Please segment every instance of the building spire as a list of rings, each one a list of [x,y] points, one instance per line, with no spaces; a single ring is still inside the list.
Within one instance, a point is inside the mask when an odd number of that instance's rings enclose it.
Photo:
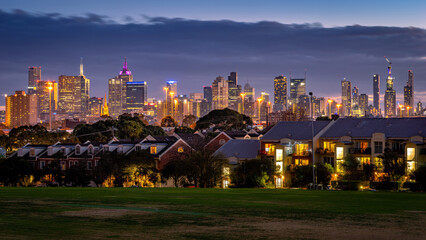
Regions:
[[[80,57],[80,76],[81,76],[85,75],[83,73],[83,57]]]
[[[127,64],[127,60],[126,56],[124,62],[123,66],[123,70],[121,72],[120,70],[120,75],[131,75],[131,72],[128,68]]]

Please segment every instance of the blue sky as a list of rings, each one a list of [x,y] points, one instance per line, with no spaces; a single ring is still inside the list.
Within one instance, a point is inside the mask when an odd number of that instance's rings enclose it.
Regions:
[[[162,88],[165,80],[178,79],[179,93],[202,92],[202,85],[210,85],[217,75],[227,76],[231,71],[239,71],[240,83],[248,81],[256,88],[256,93],[266,91],[272,94],[273,77],[283,74],[288,76],[291,68],[293,77],[302,77],[306,68],[308,72],[307,88],[318,96],[332,96],[337,98],[340,94],[340,80],[345,77],[360,88],[360,93],[372,94],[372,75],[377,73],[382,76],[382,94],[385,88],[386,63],[383,56],[392,57],[395,86],[399,99],[407,80],[407,70],[412,69],[415,75],[416,102],[421,97],[426,97],[426,60],[425,3],[421,1],[331,1],[132,1],[64,1],[60,0],[28,1],[0,1],[0,71],[5,72],[0,78],[1,94],[10,94],[27,86],[27,66],[42,66],[43,80],[55,80],[60,74],[71,75],[77,74],[80,56],[84,57],[86,76],[91,79],[91,95],[103,97],[107,90],[107,80],[117,75],[121,69],[123,58],[127,57],[136,81],[148,81],[148,97],[163,97]],[[0,105],[4,104],[4,99],[0,99]]]

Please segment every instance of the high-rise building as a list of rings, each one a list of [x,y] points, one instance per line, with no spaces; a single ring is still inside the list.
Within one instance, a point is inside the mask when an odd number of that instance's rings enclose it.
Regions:
[[[37,123],[37,96],[34,94],[26,94],[25,91],[15,91],[15,95],[6,96],[6,111],[5,124],[11,128],[26,125],[33,125]]]
[[[35,94],[36,92],[36,87],[37,81],[41,81],[41,67],[29,67],[28,76],[28,94]]]
[[[380,112],[380,75],[376,74],[374,75],[373,76],[373,107],[376,108],[376,111]]]
[[[38,107],[38,118],[42,121],[47,121],[49,118],[50,111],[54,111],[56,108],[56,102],[58,99],[57,93],[58,89],[58,83],[54,81],[37,81],[36,87],[36,91]]]
[[[204,98],[204,97],[203,93],[190,93],[190,100],[199,101],[203,100]]]
[[[423,114],[423,110],[422,103],[420,100],[417,104],[416,111],[417,115],[422,115]]]
[[[204,99],[206,99],[206,101],[211,103],[213,99],[212,94],[212,87],[210,86],[205,86],[203,87],[204,93]]]
[[[350,116],[351,114],[351,82],[347,80],[345,78],[341,81],[342,93],[342,109],[339,113],[343,116]]]
[[[109,109],[109,115],[113,118],[118,118],[119,115],[123,114],[126,110],[127,105],[126,100],[126,82],[133,82],[133,76],[127,65],[127,61],[126,57],[123,65],[123,69],[119,73],[119,75],[113,78],[109,79],[108,83],[109,91],[108,95]]]
[[[242,90],[241,85],[238,85],[238,76],[237,72],[231,72],[229,76],[228,77],[228,92],[229,90],[228,97],[228,107],[233,110],[238,111],[238,106],[239,102],[241,102],[240,94]]]
[[[393,88],[393,79],[391,75],[391,65],[389,65],[388,70],[388,75],[386,83],[387,88],[386,89],[384,102],[384,106],[385,114],[384,112],[385,117],[395,117],[396,115],[396,92]]]
[[[362,113],[366,113],[364,112],[368,110],[368,95],[366,94],[360,94],[359,97],[359,101],[358,106],[361,112]]]
[[[247,82],[244,87],[245,99],[249,102],[255,102],[255,89]]]
[[[355,107],[359,105],[359,90],[357,86],[354,86],[353,90],[352,91],[352,107]]]
[[[58,91],[59,89],[58,98],[58,111],[65,113],[78,113],[82,115],[86,114],[88,111],[88,107],[90,95],[90,81],[83,73],[83,64],[81,61],[80,66],[80,76],[67,76],[63,75],[59,76],[58,81]]]
[[[138,82],[127,82],[126,85],[126,105],[127,103],[126,111],[129,112],[139,112],[143,111],[143,106],[144,108],[145,103],[147,103],[147,83],[144,81],[140,81]]]
[[[0,106],[0,123],[4,123],[5,122],[6,114],[5,106]]]
[[[289,100],[290,104],[297,104],[298,102],[299,97],[303,95],[306,95],[306,78],[300,78],[298,79],[290,79],[290,98]]]
[[[279,111],[286,110],[287,108],[287,78],[282,75],[281,76],[275,77],[274,80],[274,111]]]
[[[414,89],[413,87],[414,75],[411,69],[408,72],[408,79],[407,84],[404,88],[404,105],[407,110],[408,107],[409,111],[409,115],[413,115],[414,111]]]
[[[227,108],[228,106],[229,95],[228,82],[222,76],[218,76],[213,82],[212,87],[213,109],[220,109]]]
[[[103,98],[95,97],[93,97],[89,99],[89,114],[92,116],[101,116],[102,112],[103,102]]]

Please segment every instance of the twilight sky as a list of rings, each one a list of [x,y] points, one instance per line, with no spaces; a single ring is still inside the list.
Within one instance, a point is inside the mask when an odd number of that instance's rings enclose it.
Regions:
[[[231,71],[238,71],[241,85],[248,81],[256,88],[256,94],[265,91],[273,95],[273,77],[283,74],[288,77],[290,69],[293,77],[302,77],[307,69],[307,90],[318,96],[338,98],[341,94],[340,80],[345,77],[360,88],[360,93],[372,94],[372,74],[381,74],[381,92],[384,93],[387,64],[382,56],[387,55],[392,60],[395,85],[399,101],[407,80],[407,70],[412,69],[415,75],[414,85],[416,102],[421,98],[426,99],[426,16],[424,12],[426,1],[350,1],[276,1],[160,1],[48,1],[8,1],[0,0],[0,70],[4,73],[0,77],[0,94],[11,94],[16,90],[27,88],[27,66],[42,66],[42,80],[57,80],[58,75],[77,75],[79,70],[79,57],[84,57],[85,74],[91,81],[91,96],[103,96],[107,91],[107,80],[117,75],[126,56],[135,81],[148,81],[148,97],[163,98],[162,88],[166,80],[178,80],[178,94],[188,94],[192,92],[202,92],[202,85],[210,85],[217,75],[227,76]],[[0,97],[0,105],[4,105],[4,99]]]

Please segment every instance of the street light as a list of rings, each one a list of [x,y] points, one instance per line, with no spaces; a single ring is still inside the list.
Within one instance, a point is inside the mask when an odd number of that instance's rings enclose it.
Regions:
[[[49,92],[49,131],[53,130],[52,129],[52,123],[51,125],[52,117],[52,112],[51,97],[51,92],[53,88],[52,86],[52,82],[48,82],[48,86],[47,88]]]
[[[334,101],[330,99],[327,100],[327,101],[329,104],[329,117],[331,120],[331,103]]]
[[[260,105],[262,101],[262,98],[258,98],[257,100],[258,102],[258,110],[259,114],[258,112],[259,121],[259,125],[261,122],[261,115],[260,117],[261,113],[261,110]]]
[[[169,88],[168,87],[164,87],[163,90],[165,90],[166,94],[165,104],[164,113],[164,118],[167,114],[167,104],[168,92]]]
[[[340,117],[340,111],[339,110],[342,105],[341,104],[337,104],[336,106],[338,110],[338,114]]]
[[[399,106],[399,110],[400,116],[402,119],[402,111],[403,105],[399,104],[398,108]]]
[[[270,100],[267,105],[267,109],[266,118],[267,123],[266,123],[268,127],[269,125],[269,116],[271,103]]]
[[[406,106],[407,116],[408,118],[409,116],[409,110],[411,107],[410,106]]]
[[[244,114],[245,110],[244,112],[244,106],[246,93],[240,93],[240,95],[242,99],[242,109],[241,114]]]

